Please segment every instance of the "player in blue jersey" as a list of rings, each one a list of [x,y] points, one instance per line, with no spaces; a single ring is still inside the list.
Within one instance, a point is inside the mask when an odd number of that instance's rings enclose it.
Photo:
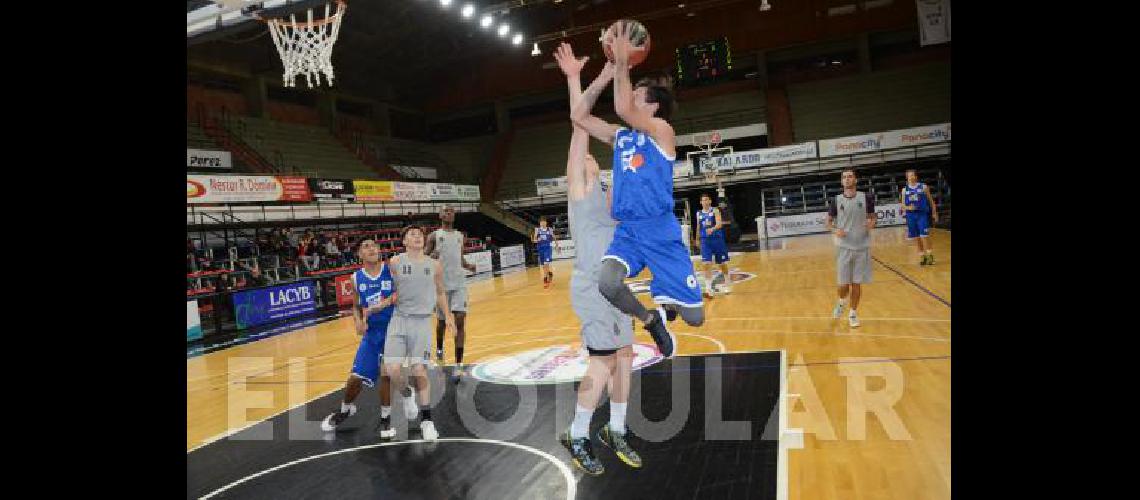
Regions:
[[[539,226],[535,230],[532,240],[536,245],[539,261],[542,268],[544,288],[548,288],[552,284],[553,276],[550,266],[552,259],[553,250],[552,245],[557,247],[557,239],[553,228],[548,226],[547,218],[543,215],[539,220]]]
[[[906,172],[907,185],[901,190],[901,203],[904,207],[905,217],[907,225],[907,239],[915,239],[920,258],[920,265],[934,265],[934,258],[932,245],[929,239],[929,231],[932,221],[937,224],[938,220],[937,208],[928,186],[918,180],[917,171],[909,168]]]
[[[705,192],[700,199],[702,209],[697,212],[699,238],[705,277],[705,294],[711,297],[714,293],[713,283],[714,279],[712,268],[714,264],[719,265],[724,281],[721,290],[725,293],[731,293],[731,278],[728,267],[729,256],[727,246],[722,215],[718,207],[712,207],[712,196]]]
[[[356,332],[362,337],[345,389],[345,395],[339,411],[333,412],[320,424],[323,431],[332,432],[349,417],[356,413],[355,401],[362,389],[362,385],[375,386],[379,377],[380,381],[381,418],[378,432],[381,439],[389,439],[396,435],[390,424],[390,379],[386,376],[380,377],[379,370],[387,329],[393,313],[392,305],[395,301],[394,282],[389,268],[379,257],[379,249],[374,240],[366,239],[359,244],[358,252],[364,267],[351,275],[354,289],[352,310]]]
[[[672,89],[660,79],[643,79],[634,87],[629,78],[629,55],[637,49],[630,40],[630,22],[617,22],[615,32],[609,41],[614,59],[584,92],[582,98],[572,105],[572,121],[592,136],[614,146],[612,215],[619,223],[612,242],[604,255],[598,278],[600,293],[618,309],[640,320],[652,336],[664,356],[672,357],[676,342],[664,323],[671,313],[679,312],[687,325],[698,326],[704,323],[703,303],[699,284],[683,238],[682,229],[673,212],[673,162],[676,156],[674,130],[667,120],[675,107]],[[612,77],[614,84],[614,109],[628,127],[608,123],[590,114],[590,110]],[[647,266],[652,274],[651,294],[658,307],[652,311],[646,309],[624,283],[623,278],[636,276]]]

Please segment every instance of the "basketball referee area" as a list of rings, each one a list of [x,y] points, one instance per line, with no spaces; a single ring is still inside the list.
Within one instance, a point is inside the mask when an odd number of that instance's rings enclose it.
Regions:
[[[840,4],[786,0],[706,0],[685,3],[644,0],[405,0],[187,0],[187,192],[186,499],[826,499],[938,500],[951,498],[951,243],[950,0],[897,0]],[[703,323],[669,320],[674,355],[634,318],[628,404],[612,406],[612,385],[602,392],[587,433],[602,473],[589,474],[560,435],[584,421],[576,399],[590,361],[570,285],[581,244],[570,229],[568,152],[574,128],[575,70],[599,120],[627,127],[612,83],[591,95],[589,87],[608,59],[621,59],[637,105],[668,118],[675,158],[653,136],[627,161],[606,141],[587,138],[597,183],[617,198],[615,178],[673,170],[671,197],[702,297]],[[376,367],[369,316],[434,285],[437,277],[456,319],[438,345],[433,317],[427,359],[405,358],[427,366],[428,405],[416,404],[393,387],[389,417],[381,417],[380,392],[360,366]],[[646,268],[623,282],[638,302],[654,310],[653,274]],[[639,468],[599,436],[621,417]],[[701,249],[719,228],[728,251],[724,268],[703,262]],[[628,28],[634,56],[614,55],[613,34]],[[540,219],[551,228],[553,250],[538,249]],[[572,46],[576,70],[554,57],[562,43]],[[396,256],[418,266],[413,274],[389,265]],[[543,275],[543,252],[550,252],[552,278]],[[616,271],[610,285],[625,294]],[[676,110],[660,111],[669,95]]]

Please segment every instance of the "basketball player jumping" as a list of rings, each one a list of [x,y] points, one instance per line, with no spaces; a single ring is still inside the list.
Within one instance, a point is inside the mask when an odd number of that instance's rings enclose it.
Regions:
[[[907,238],[916,240],[917,247],[920,257],[920,265],[934,265],[933,247],[929,240],[929,230],[932,222],[937,223],[939,218],[936,206],[928,186],[923,183],[919,182],[916,170],[910,168],[906,173],[907,185],[901,190],[901,203],[904,207],[907,226]]]
[[[456,368],[452,375],[455,382],[463,374],[462,365],[465,342],[465,321],[468,299],[465,269],[474,272],[477,267],[464,259],[466,237],[464,233],[454,228],[455,212],[453,207],[446,205],[440,213],[441,227],[430,234],[425,247],[425,253],[433,258],[438,259],[443,269],[443,281],[449,304],[455,320],[455,348]],[[445,326],[445,314],[437,309],[436,344],[437,360],[442,363]]]
[[[656,80],[641,80],[634,90],[629,77],[629,58],[632,51],[645,49],[634,47],[630,39],[629,22],[619,22],[610,43],[614,59],[612,71],[606,67],[572,107],[572,121],[592,136],[614,146],[612,214],[619,223],[612,242],[606,252],[598,278],[600,292],[618,309],[637,318],[650,333],[664,356],[672,358],[676,342],[664,323],[671,316],[662,305],[679,312],[687,324],[699,327],[704,321],[702,297],[680,226],[673,213],[673,161],[675,157],[675,132],[667,121],[673,110],[674,99],[671,89]],[[614,107],[619,116],[629,127],[610,124],[590,114],[591,109],[612,76],[614,83]],[[651,292],[658,309],[648,311],[623,282],[623,278],[637,276],[647,265],[653,275]]]
[[[362,385],[375,386],[379,372],[379,366],[389,324],[393,311],[389,306],[393,303],[394,288],[390,268],[379,259],[379,251],[374,239],[365,239],[359,244],[358,253],[363,263],[363,268],[355,272],[351,277],[354,290],[352,311],[357,334],[362,337],[345,389],[345,395],[339,411],[330,414],[321,424],[322,431],[332,432],[349,417],[356,413],[355,401],[362,389]],[[389,377],[384,376],[380,378],[379,396],[381,403],[381,419],[378,431],[381,439],[391,439],[395,433],[390,424],[390,407],[391,393]]]
[[[830,204],[826,221],[827,227],[835,235],[839,299],[833,311],[832,318],[839,318],[850,294],[849,325],[854,328],[861,326],[856,313],[861,296],[861,284],[871,283],[870,231],[875,227],[877,219],[874,207],[874,198],[863,192],[856,191],[856,175],[853,169],[846,169],[841,174],[841,183],[844,191],[835,197]]]
[[[552,245],[557,246],[557,239],[553,229],[547,225],[547,219],[543,215],[539,220],[539,227],[535,228],[535,232],[532,238],[532,242],[536,244],[539,262],[542,267],[544,288],[548,288],[552,285],[553,275],[550,265],[552,258]]]
[[[721,273],[724,278],[724,284],[721,288],[724,293],[731,293],[731,277],[728,266],[729,257],[726,240],[722,215],[718,207],[712,207],[712,199],[710,194],[702,193],[700,200],[702,208],[697,214],[699,225],[700,244],[705,276],[705,294],[710,297],[714,295],[713,278],[713,263],[719,265]]]
[[[589,137],[585,131],[575,125],[571,137],[566,170],[569,223],[576,247],[576,256],[570,285],[572,306],[581,324],[580,334],[589,356],[586,372],[578,388],[575,416],[569,429],[560,434],[559,440],[570,452],[576,466],[592,476],[604,473],[604,466],[593,454],[589,430],[590,422],[604,388],[610,384],[610,420],[598,433],[599,441],[613,450],[620,460],[634,468],[642,467],[642,460],[626,441],[625,418],[628,402],[633,356],[633,330],[631,320],[607,301],[600,293],[597,278],[605,250],[612,240],[617,223],[610,215],[610,191],[600,178],[598,164],[587,152]],[[555,53],[555,58],[567,78],[572,107],[581,97],[580,71],[589,58],[576,59],[569,44],[562,43]]]
[[[424,233],[422,228],[414,225],[404,228],[402,236],[405,252],[392,258],[389,265],[397,291],[395,309],[388,328],[384,349],[385,356],[384,370],[392,380],[392,387],[404,387],[402,368],[405,362],[410,366],[420,409],[420,428],[424,440],[435,440],[439,435],[432,421],[430,403],[430,385],[426,368],[431,359],[430,346],[432,312],[435,307],[444,312],[446,328],[454,332],[455,328],[454,317],[449,308],[444,284],[442,267],[438,261],[424,254]]]

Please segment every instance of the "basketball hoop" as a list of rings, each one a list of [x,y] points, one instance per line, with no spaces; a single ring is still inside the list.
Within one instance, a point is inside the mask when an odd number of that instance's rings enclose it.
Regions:
[[[322,72],[329,85],[333,84],[334,75],[331,57],[333,46],[337,39],[346,8],[344,0],[335,0],[336,10],[332,12],[332,2],[324,4],[324,18],[314,20],[314,8],[307,9],[307,22],[297,22],[296,13],[289,15],[288,21],[281,19],[261,19],[260,15],[256,15],[258,19],[266,22],[284,66],[283,83],[285,87],[294,87],[296,76],[304,75],[310,88],[314,87],[313,78],[319,86]]]
[[[714,131],[697,137],[695,144],[704,154],[711,158],[712,152],[718,147],[721,142],[721,136],[719,131]]]
[[[702,173],[706,182],[707,183],[715,185],[718,183],[718,179],[717,170],[713,169]]]
[[[719,145],[721,141],[721,136],[719,131],[714,131],[698,137],[696,145],[710,162],[710,166],[713,159],[713,152]],[[714,183],[718,181],[717,172],[715,166],[705,169],[702,164],[702,172],[707,182]]]

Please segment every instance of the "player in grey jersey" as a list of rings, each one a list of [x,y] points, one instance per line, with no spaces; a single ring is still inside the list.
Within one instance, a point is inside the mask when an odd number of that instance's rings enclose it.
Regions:
[[[467,262],[463,257],[466,238],[464,232],[454,229],[455,212],[453,207],[445,206],[440,213],[441,227],[430,234],[426,240],[425,253],[430,256],[439,260],[443,268],[443,281],[451,311],[455,320],[455,351],[456,365],[453,379],[456,383],[463,374],[462,364],[465,342],[465,321],[468,299],[465,270],[475,272],[475,265]],[[442,363],[445,326],[444,314],[437,310],[436,340],[437,360]]]
[[[449,309],[443,281],[443,270],[439,262],[424,254],[424,230],[414,225],[403,228],[403,239],[405,252],[392,258],[389,263],[396,291],[396,305],[388,329],[384,349],[384,369],[391,379],[393,387],[404,387],[402,368],[406,361],[410,367],[421,413],[420,427],[424,440],[438,439],[438,433],[432,421],[430,403],[430,384],[425,366],[431,361],[430,350],[431,322],[432,314],[436,307],[445,312],[445,322],[448,330],[454,331],[454,318]]]
[[[602,181],[597,163],[587,152],[589,137],[585,131],[574,125],[570,143],[566,171],[570,231],[576,245],[576,257],[570,285],[572,306],[581,324],[581,337],[589,356],[586,372],[578,388],[576,411],[571,427],[560,434],[560,441],[570,452],[576,466],[592,476],[604,473],[604,465],[593,455],[589,429],[590,421],[604,389],[608,387],[610,395],[610,420],[598,433],[599,440],[614,451],[620,460],[634,468],[641,468],[642,460],[626,441],[625,417],[628,403],[633,356],[633,325],[631,319],[611,304],[599,291],[597,276],[602,263],[601,259],[612,240],[617,223],[611,216],[612,193]],[[562,43],[554,57],[567,77],[571,106],[581,97],[580,71],[588,58],[576,59],[569,44]]]
[[[849,325],[854,328],[861,326],[856,313],[861,297],[861,284],[871,283],[870,231],[875,227],[877,220],[874,204],[874,198],[863,192],[856,191],[856,175],[853,169],[845,169],[841,174],[843,192],[831,200],[827,220],[827,228],[833,232],[836,250],[839,299],[833,311],[833,318],[838,318],[847,302],[848,293],[850,293]]]

